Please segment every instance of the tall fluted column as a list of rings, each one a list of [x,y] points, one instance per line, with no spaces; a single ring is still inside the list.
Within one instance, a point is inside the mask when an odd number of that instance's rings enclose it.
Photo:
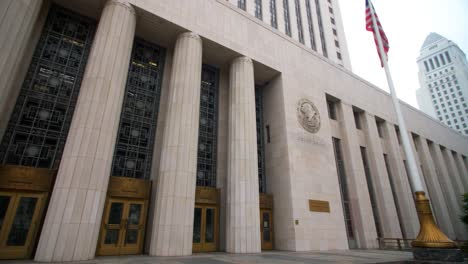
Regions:
[[[246,57],[238,57],[230,65],[229,106],[228,149],[228,172],[226,190],[226,251],[232,253],[254,253],[261,252],[259,208],[259,191],[257,155],[256,126],[255,103],[255,93],[254,72],[252,60]]]
[[[43,1],[41,0],[2,0],[0,3],[0,35],[2,36],[0,39],[0,142],[4,133],[12,110],[20,89],[20,85],[16,86],[13,85],[15,78],[19,73],[23,57],[25,57],[26,49],[31,38],[36,23],[38,18]]]
[[[175,46],[169,89],[168,106],[164,131],[159,172],[157,186],[155,214],[153,218],[150,249],[150,255],[167,256],[191,255],[192,251],[193,227],[196,181],[197,153],[199,123],[200,93],[202,58],[202,42],[200,37],[193,33],[187,32],[178,36]]]
[[[71,261],[86,260],[94,258],[111,168],[112,160],[117,134],[135,29],[136,19],[134,10],[130,4],[123,0],[109,0],[104,8],[87,64],[70,129],[43,228],[41,234],[35,258],[36,261]]]

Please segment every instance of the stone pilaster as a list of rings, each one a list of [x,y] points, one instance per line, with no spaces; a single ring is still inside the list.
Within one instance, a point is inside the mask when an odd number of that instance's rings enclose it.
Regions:
[[[259,208],[259,192],[256,133],[255,100],[255,91],[253,63],[251,59],[244,57],[238,57],[232,62],[230,67],[228,145],[228,172],[226,190],[226,251],[233,253],[252,253],[261,252]]]
[[[375,191],[377,205],[377,209],[382,228],[382,233],[383,237],[396,238],[402,237],[402,232],[400,228],[399,221],[391,186],[385,164],[381,142],[381,138],[379,136],[375,117],[366,112],[364,115],[367,145],[369,154],[368,157],[369,160],[373,187]]]
[[[21,85],[14,85],[15,79],[21,71],[22,63],[24,63],[23,59],[28,53],[33,54],[26,50],[29,46],[39,15],[43,1],[41,0],[25,0],[21,1],[15,0],[2,0],[0,3],[0,35],[2,36],[0,39],[0,142],[2,138],[9,120],[10,115],[15,103],[20,90]]]
[[[156,205],[152,223],[151,243],[149,249],[149,255],[166,256],[173,256],[190,255],[192,251],[193,227],[196,181],[197,154],[200,104],[200,92],[202,61],[202,42],[200,37],[193,33],[187,32],[178,36],[174,50],[174,54],[169,86],[168,106],[166,114],[159,172],[156,188]]]
[[[131,5],[122,0],[109,0],[104,8],[95,37],[84,75],[81,88],[51,199],[35,257],[35,261],[71,261],[86,260],[94,258],[108,184],[124,94],[136,22],[135,12]]]
[[[462,155],[459,153],[455,153],[454,156],[455,161],[458,167],[462,182],[463,182],[465,190],[465,192],[468,192],[468,169],[464,163]]]
[[[422,186],[424,191],[425,191],[426,196],[430,201],[430,193],[428,192],[428,188],[426,183],[424,175],[424,171],[422,170],[422,166],[421,162],[419,158],[418,148],[416,146],[415,142],[415,138],[411,132],[408,132],[408,135],[413,154],[416,162],[419,175],[421,178]],[[409,164],[407,164],[408,166],[408,171],[409,169]],[[409,179],[410,176],[411,175],[407,175]],[[418,137],[420,136],[416,136],[416,138]]]
[[[432,198],[430,201],[436,219],[439,227],[448,237],[454,239],[455,237],[455,233],[453,227],[451,223],[450,217],[445,197],[437,176],[437,171],[428,146],[426,139],[419,137],[415,142],[418,147],[419,151],[419,158],[425,171],[425,179],[428,184],[429,192]]]
[[[452,154],[451,150],[444,148],[442,151],[443,156],[446,163],[447,169],[448,169],[450,178],[454,187],[454,189],[457,193],[459,198],[460,197],[466,192],[459,171]],[[460,206],[462,205],[462,201],[460,198],[459,202],[460,202]]]
[[[376,226],[375,226],[368,188],[364,169],[360,151],[360,147],[357,134],[352,107],[341,102],[340,107],[342,119],[340,122],[343,144],[343,150],[349,195],[351,203],[351,215],[354,225],[358,246],[360,248],[374,248],[378,247]]]
[[[466,239],[468,235],[465,227],[459,218],[459,215],[461,215],[461,197],[458,196],[456,192],[452,182],[439,145],[433,143],[431,147],[430,146],[432,156],[438,170],[438,178],[445,196],[449,214],[457,239]]]
[[[395,185],[395,191],[399,208],[402,216],[402,226],[404,230],[402,230],[406,238],[415,239],[419,231],[419,222],[416,210],[412,191],[405,170],[396,131],[395,132],[395,127],[392,123],[385,122],[384,129],[384,133],[386,136],[387,147],[388,151],[389,165],[393,182]]]

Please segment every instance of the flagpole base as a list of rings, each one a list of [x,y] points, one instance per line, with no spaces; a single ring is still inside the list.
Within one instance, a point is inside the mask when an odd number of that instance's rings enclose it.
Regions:
[[[411,244],[413,248],[413,253],[414,259],[428,261],[428,260],[439,261],[463,262],[463,255],[460,249],[458,249],[456,244],[445,235],[439,228],[435,222],[429,202],[422,190],[415,193],[415,199],[416,207],[420,224],[420,230],[417,237]]]

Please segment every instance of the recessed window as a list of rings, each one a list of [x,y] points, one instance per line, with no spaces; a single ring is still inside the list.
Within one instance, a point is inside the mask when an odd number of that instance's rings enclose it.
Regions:
[[[380,138],[383,138],[383,133],[385,122],[384,120],[378,119],[376,117],[376,123],[378,134]]]
[[[342,56],[340,52],[337,52],[337,58],[340,60],[342,60]]]
[[[357,110],[354,110],[353,108],[353,112],[355,124],[356,128],[360,130],[362,129],[361,120],[361,112]]]
[[[335,46],[339,48],[340,46],[338,40],[335,40]]]
[[[337,105],[337,101],[333,100],[335,99],[329,98],[327,96],[327,107],[329,118],[333,120],[337,120],[337,109],[336,111]]]

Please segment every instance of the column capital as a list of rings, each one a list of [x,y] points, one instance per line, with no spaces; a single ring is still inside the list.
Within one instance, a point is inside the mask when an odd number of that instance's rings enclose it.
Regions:
[[[242,57],[238,57],[232,60],[231,64],[239,63],[243,62],[241,63],[246,63],[253,64],[253,62],[251,58],[244,56],[240,56]]]
[[[190,38],[195,39],[201,41],[201,37],[197,34],[193,32],[185,32],[180,34],[179,34],[177,38],[178,40],[184,38]]]
[[[132,5],[126,0],[109,0],[106,2],[106,6],[117,5],[123,7],[127,9],[134,15],[136,15],[136,12]]]

